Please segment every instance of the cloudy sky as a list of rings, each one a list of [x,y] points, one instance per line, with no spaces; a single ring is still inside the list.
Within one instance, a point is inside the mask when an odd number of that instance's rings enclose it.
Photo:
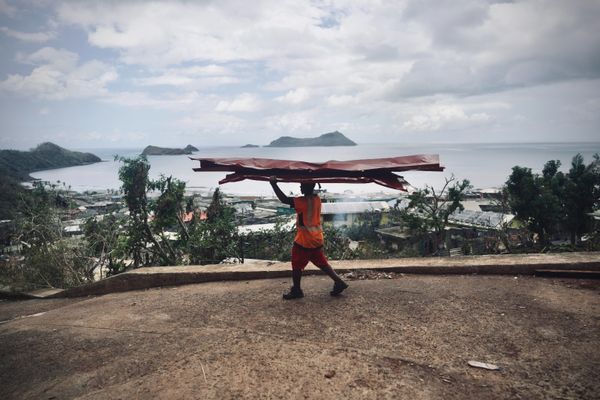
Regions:
[[[265,144],[282,135],[309,137],[336,130],[361,143],[599,141],[600,131],[600,2],[592,0],[479,1],[473,0],[390,1],[344,0],[314,1],[281,0],[117,1],[0,0],[0,148],[29,148],[45,140],[73,148],[163,146]]]

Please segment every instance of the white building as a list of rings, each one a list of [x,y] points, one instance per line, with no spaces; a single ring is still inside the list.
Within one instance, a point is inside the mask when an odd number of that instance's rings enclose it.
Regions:
[[[388,202],[382,201],[371,201],[369,202],[346,202],[322,203],[321,212],[324,222],[331,222],[336,227],[349,226],[355,223],[362,214],[370,212],[388,212],[390,209]]]

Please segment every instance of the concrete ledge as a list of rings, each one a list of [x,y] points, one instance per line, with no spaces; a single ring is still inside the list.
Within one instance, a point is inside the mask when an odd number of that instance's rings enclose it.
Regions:
[[[561,270],[600,271],[600,252],[582,252],[577,253],[543,254],[520,254],[450,257],[444,257],[330,261],[334,268],[340,273],[362,270],[371,270],[411,274],[435,274],[439,275],[456,274],[532,275],[541,270]],[[69,289],[23,294],[14,294],[12,298],[44,298],[77,297],[145,289],[155,287],[233,280],[245,280],[290,277],[290,263],[274,263],[258,262],[249,264],[190,266],[151,267],[134,270],[92,283]],[[304,273],[308,275],[321,274],[321,271],[310,265]]]

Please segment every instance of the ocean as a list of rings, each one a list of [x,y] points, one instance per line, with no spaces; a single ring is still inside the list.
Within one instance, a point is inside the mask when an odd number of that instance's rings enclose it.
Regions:
[[[244,148],[234,147],[202,147],[192,156],[203,157],[251,157],[298,160],[316,162],[402,156],[416,154],[439,154],[441,165],[446,167],[444,172],[406,172],[402,175],[415,189],[428,185],[438,188],[452,175],[459,179],[468,179],[476,189],[500,188],[507,179],[513,166],[529,167],[535,172],[540,172],[547,160],[561,160],[563,172],[569,169],[572,158],[578,153],[583,154],[586,164],[591,162],[594,153],[600,153],[600,142],[590,143],[449,144],[365,144],[349,147]],[[104,162],[81,166],[41,171],[30,174],[35,178],[52,182],[59,181],[77,191],[100,191],[119,188],[118,169],[122,163],[114,160],[114,156],[135,157],[142,149],[105,148],[101,149],[77,149],[97,154]],[[147,157],[151,165],[150,176],[155,178],[162,174],[185,181],[190,191],[208,192],[219,186],[217,182],[225,176],[226,172],[194,172],[192,168],[198,166],[198,162],[190,160],[186,155]],[[271,186],[266,182],[244,181],[220,186],[223,192],[235,195],[272,195]],[[328,192],[360,194],[369,193],[392,193],[396,191],[373,184],[329,184],[323,186]],[[282,189],[287,192],[298,192],[298,184],[282,184]]]

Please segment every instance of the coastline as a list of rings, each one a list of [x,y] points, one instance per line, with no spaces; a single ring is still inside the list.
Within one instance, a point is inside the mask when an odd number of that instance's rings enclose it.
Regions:
[[[444,178],[454,174],[457,179],[469,179],[476,189],[498,188],[503,185],[515,165],[531,168],[535,172],[541,172],[545,162],[552,159],[561,159],[561,170],[568,170],[571,159],[576,153],[582,153],[587,161],[593,154],[600,151],[600,142],[583,142],[579,143],[537,143],[531,144],[509,143],[447,144],[442,145],[422,144],[391,145],[363,144],[348,147],[244,148],[233,146],[220,146],[202,147],[192,154],[197,157],[249,157],[312,161],[321,162],[333,159],[341,160],[388,157],[402,155],[429,153],[439,154],[441,162],[446,168],[445,172],[408,172],[401,175],[414,187],[421,188],[427,185],[438,187],[444,184]],[[143,148],[101,148],[97,149],[78,149],[78,151],[92,151],[104,161],[80,166],[38,171],[31,173],[32,178],[55,182],[59,180],[68,184],[76,191],[117,189],[121,186],[118,177],[119,162],[114,161],[115,154],[122,157],[137,157]],[[209,191],[218,186],[218,181],[225,177],[225,173],[211,172],[196,173],[191,170],[197,165],[185,155],[148,156],[151,166],[150,175],[154,180],[161,174],[173,176],[186,182],[187,186]],[[225,193],[241,195],[267,195],[271,193],[270,185],[258,182],[244,181],[220,186]],[[331,184],[323,186],[331,192],[373,193],[385,188],[373,184],[361,185],[349,185]],[[295,184],[283,185],[285,191],[298,191]]]

